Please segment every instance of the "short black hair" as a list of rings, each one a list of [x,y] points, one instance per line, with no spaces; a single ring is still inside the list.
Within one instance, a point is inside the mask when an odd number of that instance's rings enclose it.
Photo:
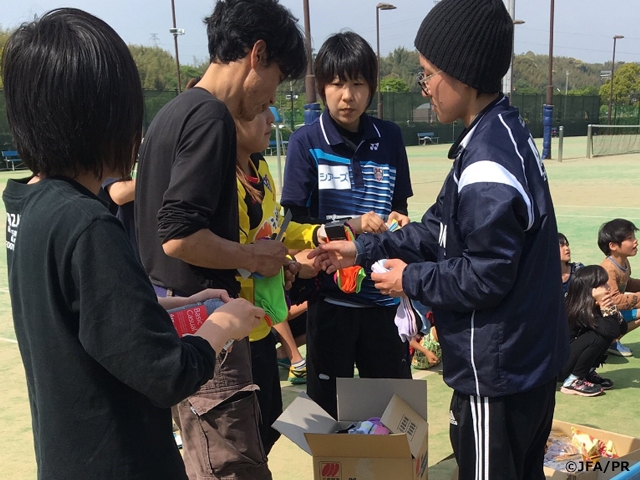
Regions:
[[[296,79],[301,77],[306,68],[307,56],[303,34],[297,24],[297,20],[286,7],[279,4],[277,0],[219,0],[216,5],[212,14],[203,20],[207,27],[208,47],[211,63],[228,63],[244,58],[258,40],[263,40],[266,44],[268,63],[275,62],[279,67],[285,79]]]
[[[141,137],[144,103],[138,71],[127,46],[112,28],[103,21],[81,10],[70,8],[62,8],[50,11],[32,22],[23,24],[10,36],[3,51],[2,68],[8,121],[13,138],[22,160],[35,174],[76,176],[91,173],[102,179],[104,169],[126,176],[132,169]]]
[[[566,236],[563,234],[559,232],[558,231],[558,235],[559,245],[569,245],[569,242]]]
[[[365,80],[369,87],[370,93],[367,109],[370,105],[377,87],[378,62],[377,57],[369,43],[361,36],[353,32],[342,32],[330,36],[323,44],[318,52],[315,62],[315,76],[318,92],[322,100],[326,103],[325,87],[332,82],[336,76],[343,82],[348,78],[354,80],[361,77]]]
[[[611,253],[609,243],[620,244],[634,233],[638,231],[638,229],[631,221],[618,218],[605,223],[601,226],[598,235],[598,245],[600,249],[605,255],[609,255]]]

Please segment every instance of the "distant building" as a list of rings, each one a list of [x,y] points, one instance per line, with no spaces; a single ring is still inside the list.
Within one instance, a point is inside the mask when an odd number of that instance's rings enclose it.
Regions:
[[[413,110],[413,122],[420,122],[433,123],[435,120],[435,116],[431,108],[431,104],[428,102],[420,105]]]

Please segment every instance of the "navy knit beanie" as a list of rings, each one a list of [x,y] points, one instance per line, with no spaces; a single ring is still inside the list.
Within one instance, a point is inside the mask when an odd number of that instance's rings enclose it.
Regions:
[[[425,58],[439,69],[482,93],[496,93],[501,91],[501,81],[508,69],[511,61],[513,46],[513,21],[501,0],[443,0],[434,6],[422,22],[414,42],[417,49]]]

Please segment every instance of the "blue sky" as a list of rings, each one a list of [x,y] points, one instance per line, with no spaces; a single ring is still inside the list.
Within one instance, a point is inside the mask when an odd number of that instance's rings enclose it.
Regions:
[[[614,35],[625,35],[624,39],[618,41],[616,48],[616,61],[640,62],[640,6],[638,0],[555,0],[554,56],[571,56],[589,63],[611,61]],[[129,43],[160,46],[173,52],[173,39],[168,30],[172,26],[171,0],[35,0],[0,0],[0,22],[3,27],[13,27],[53,8],[64,6],[72,6],[86,10],[107,21]],[[365,37],[375,48],[376,38],[375,16],[377,0],[309,0],[313,45],[316,50],[330,34],[345,29],[353,30]],[[413,50],[414,36],[423,18],[434,5],[434,0],[394,0],[397,10],[380,11],[380,31],[381,53],[385,55],[400,45]],[[207,58],[205,29],[201,19],[212,12],[214,0],[175,0],[177,25],[187,32],[179,38],[179,52],[181,63],[193,63],[194,58],[201,61]],[[548,53],[550,0],[515,0],[516,19],[524,20],[525,24],[516,26],[515,52],[519,54],[531,51],[541,54]],[[303,0],[281,0],[300,20],[303,25]]]

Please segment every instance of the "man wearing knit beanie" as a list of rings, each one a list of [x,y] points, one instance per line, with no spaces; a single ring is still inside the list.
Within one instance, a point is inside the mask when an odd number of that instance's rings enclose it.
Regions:
[[[432,307],[442,349],[443,379],[454,391],[450,409],[450,437],[459,468],[459,479],[491,480],[544,479],[543,458],[555,406],[556,378],[566,359],[568,350],[568,330],[560,278],[560,261],[557,251],[557,226],[544,166],[526,125],[500,91],[500,81],[508,68],[512,51],[513,23],[501,0],[442,0],[427,14],[414,40],[424,71],[418,82],[441,122],[448,123],[460,119],[466,127],[448,153],[454,163],[435,204],[425,214],[421,222],[412,222],[397,232],[360,236],[353,242],[332,242],[318,248],[312,255],[326,272],[356,263],[364,266],[385,257],[388,273],[371,274],[382,294],[405,295]]]

